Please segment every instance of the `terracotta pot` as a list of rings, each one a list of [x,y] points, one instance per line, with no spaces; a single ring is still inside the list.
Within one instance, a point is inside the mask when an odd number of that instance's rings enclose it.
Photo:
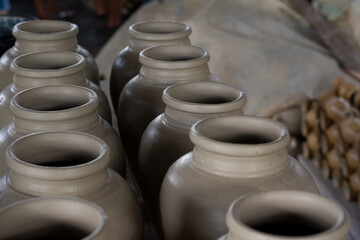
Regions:
[[[98,138],[91,135],[78,132],[56,131],[50,131],[28,135],[13,142],[7,149],[6,160],[10,170],[0,181],[0,189],[2,193],[0,197],[0,208],[19,201],[30,198],[55,196],[70,197],[78,197],[93,202],[103,208],[110,219],[110,235],[123,236],[127,239],[141,239],[142,231],[142,220],[139,206],[133,193],[124,179],[115,172],[107,167],[110,159],[109,148],[105,142]]]
[[[240,196],[253,192],[287,189],[307,191],[317,193],[317,188],[310,174],[294,158],[287,154],[286,149],[290,139],[287,129],[280,123],[270,119],[250,116],[227,116],[203,119],[191,127],[190,138],[195,146],[193,151],[183,156],[172,165],[166,175],[161,188],[160,201],[162,223],[166,239],[215,239],[226,233],[225,214],[231,203]]]
[[[247,240],[251,239],[262,240],[280,240],[284,239],[293,240],[297,239],[306,240],[346,240],[351,226],[350,218],[344,209],[337,203],[319,195],[306,192],[287,190],[289,191],[274,191],[263,193],[251,194],[236,200],[230,207],[226,215],[226,222],[229,228],[229,234],[219,239],[226,240]]]
[[[110,224],[106,214],[102,208],[88,201],[75,198],[36,198],[15,203],[8,206],[0,211],[0,223],[2,227],[0,234],[0,239],[25,239],[29,240],[42,239],[78,239],[103,240],[118,239],[118,236],[109,236]]]
[[[238,114],[242,114],[242,108],[246,102],[246,97],[245,93],[231,86],[219,83],[207,82],[201,82],[197,83],[185,83],[171,86],[165,89],[163,93],[163,100],[166,105],[165,112],[154,119],[147,127],[142,137],[139,152],[139,160],[140,186],[145,203],[155,219],[157,214],[161,184],[168,169],[178,158],[192,150],[194,146],[189,139],[189,134],[191,126],[199,120],[213,116],[222,116]]]
[[[345,100],[346,99],[339,97],[335,97],[337,98],[332,98],[328,100],[324,103],[323,107],[328,118],[332,121],[338,121],[346,116],[350,111],[351,106],[350,106],[349,102]]]
[[[339,122],[339,126],[341,134],[342,137],[347,144],[351,144],[355,143],[356,139],[356,138],[360,136],[360,119],[355,117],[346,117]]]
[[[221,81],[209,72],[208,62],[210,58],[206,50],[195,46],[175,45],[164,45],[146,49],[140,53],[140,61],[143,65],[139,74],[126,84],[120,96],[118,112],[118,123],[120,134],[123,140],[128,162],[131,169],[138,180],[138,151],[142,135],[149,123],[156,117],[164,112],[165,104],[162,100],[162,93],[165,88],[171,85],[187,82],[216,81]]]
[[[141,51],[149,47],[167,44],[181,44],[190,45],[189,35],[191,34],[191,29],[189,25],[183,23],[164,21],[148,21],[146,22],[142,22],[131,25],[128,32],[130,37],[129,45],[120,51],[113,64],[110,79],[110,93],[114,109],[117,109],[120,93],[127,82],[137,75],[138,75],[142,64],[139,61],[139,55]]]
[[[98,86],[85,78],[85,74],[84,70],[86,65],[85,58],[78,54],[70,52],[42,52],[40,53],[32,53],[20,56],[13,60],[10,70],[14,75],[12,83],[5,88],[0,93],[0,110],[2,113],[0,117],[0,128],[1,128],[11,121],[12,116],[9,107],[11,98],[18,92],[33,87],[54,84],[69,84],[87,87],[95,91],[99,97],[99,106],[98,110],[100,115],[111,124],[111,111],[106,96]]]
[[[87,88],[70,85],[51,85],[28,89],[17,94],[11,100],[10,108],[13,115],[13,120],[6,126],[0,130],[0,176],[7,172],[7,168],[4,161],[5,151],[12,141],[22,136],[35,132],[53,130],[66,130],[84,132],[98,137],[107,143],[110,149],[110,167],[125,176],[125,156],[120,138],[116,131],[105,121],[97,114],[98,102],[98,98],[94,91]]]
[[[91,81],[99,85],[99,71],[94,59],[87,50],[77,44],[76,36],[78,32],[78,26],[69,22],[56,20],[34,20],[32,21],[22,22],[15,25],[12,31],[13,36],[17,39],[13,47],[3,54],[0,60],[0,91],[10,84],[11,84],[13,78],[13,74],[10,70],[10,67],[12,60],[21,55],[33,52],[58,51],[70,51],[78,53],[84,57],[86,61],[86,77]]]

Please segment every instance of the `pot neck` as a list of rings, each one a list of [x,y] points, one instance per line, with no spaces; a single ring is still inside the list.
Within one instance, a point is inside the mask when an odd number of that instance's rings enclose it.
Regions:
[[[280,240],[284,239],[303,240],[325,240],[329,239],[338,240],[347,240],[346,236],[350,229],[350,221],[349,217],[342,207],[330,200],[319,195],[307,192],[287,190],[265,192],[248,195],[242,198],[237,199],[230,207],[226,217],[226,222],[229,228],[229,233],[226,240],[243,240],[247,239],[270,240]],[[291,230],[282,227],[274,227],[276,223],[291,226]],[[278,233],[266,232],[267,230],[258,229],[257,226],[260,227],[265,225],[269,227],[264,228],[274,232],[279,231]],[[301,234],[306,226],[310,228],[308,233],[302,236]],[[286,234],[291,231],[300,233],[295,236],[290,236]]]
[[[102,187],[109,179],[109,175],[107,168],[109,161],[109,152],[108,147],[102,140],[90,135],[78,132],[54,131],[49,131],[28,135],[13,142],[8,148],[6,154],[6,161],[10,170],[7,176],[9,185],[16,190],[22,193],[34,196],[78,196],[90,193]]]
[[[190,26],[182,23],[161,21],[150,21],[148,22],[143,22],[137,23],[129,27],[129,37],[130,35],[129,47],[138,53],[147,48],[161,45],[170,44],[190,45],[189,35],[191,34],[191,30]]]
[[[93,240],[104,240],[108,239],[109,233],[109,228],[108,217],[102,208],[90,202],[84,200],[72,198],[36,198],[15,203],[3,208],[0,212],[0,222],[2,227],[7,230],[0,233],[0,239],[15,239],[29,238],[33,239],[46,236],[50,239],[53,237],[59,237],[58,234],[64,234],[64,238],[68,237],[72,239],[77,237],[82,239]],[[36,218],[36,224],[33,223]]]
[[[246,94],[232,86],[224,84],[211,82],[201,82],[197,83],[184,83],[171,86],[165,89],[162,96],[163,100],[166,105],[165,111],[162,119],[169,125],[173,127],[189,131],[192,125],[198,121],[205,118],[210,117],[231,115],[240,114],[242,113],[242,108],[246,102]]]
[[[10,109],[13,114],[13,121],[11,125],[14,130],[25,134],[42,131],[55,130],[68,130],[84,132],[88,132],[98,126],[101,120],[97,112],[98,100],[96,93],[89,89],[81,87],[69,85],[52,85],[33,88],[20,92],[13,97],[10,104]]]
[[[208,62],[210,58],[206,50],[198,47],[181,45],[164,45],[150,48],[143,50],[140,54],[139,60],[142,65],[139,75],[139,80],[146,84],[166,86],[167,85],[171,85],[183,82],[197,82],[209,80],[213,74],[211,74],[208,66]]]
[[[49,20],[34,20],[32,21],[22,22],[14,26],[12,33],[16,39],[15,47],[19,52],[26,53],[32,52],[51,51],[72,51],[76,50],[77,46],[77,41],[76,36],[78,33],[78,27],[74,24],[65,21]]]
[[[286,149],[290,139],[287,129],[280,123],[270,119],[250,116],[227,116],[223,117],[215,117],[202,120],[193,125],[190,132],[190,138],[195,146],[193,150],[193,166],[202,171],[215,175],[232,178],[255,178],[271,176],[288,168],[290,163]]]
[[[86,63],[84,57],[76,53],[68,52],[42,52],[38,53],[31,53],[17,57],[11,63],[10,69],[14,74],[12,89],[15,93],[32,87],[54,84],[62,84],[81,85],[85,84],[85,71]]]

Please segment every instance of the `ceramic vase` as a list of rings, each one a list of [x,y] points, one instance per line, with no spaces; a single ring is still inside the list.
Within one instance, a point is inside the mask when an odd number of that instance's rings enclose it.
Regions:
[[[19,23],[14,26],[12,33],[16,40],[15,45],[3,54],[0,60],[0,91],[11,83],[13,78],[13,74],[10,70],[10,67],[12,60],[21,55],[33,52],[58,51],[69,51],[78,53],[84,57],[86,61],[86,78],[99,85],[99,71],[94,59],[87,50],[77,44],[76,36],[78,33],[78,26],[69,22],[56,20],[34,20]]]
[[[76,53],[68,52],[41,52],[39,53],[32,53],[20,56],[13,60],[10,69],[14,76],[11,84],[9,85],[0,92],[0,109],[1,113],[0,120],[0,128],[1,128],[11,121],[12,116],[9,107],[10,100],[15,94],[23,90],[33,87],[54,84],[69,84],[87,87],[95,91],[99,98],[99,106],[98,110],[100,115],[111,124],[111,111],[106,96],[98,86],[85,78],[85,72],[84,72],[86,64],[84,57]]]
[[[129,27],[128,33],[130,38],[128,46],[121,50],[114,61],[111,72],[110,81],[110,94],[114,109],[117,109],[119,97],[122,90],[126,83],[139,74],[141,64],[139,61],[139,53],[146,48],[166,44],[181,44],[190,45],[189,35],[191,34],[191,27],[183,23],[164,21],[148,21],[134,24]]]
[[[179,158],[192,150],[194,146],[189,137],[190,127],[199,120],[209,117],[216,116],[222,116],[238,114],[242,114],[242,108],[246,102],[246,97],[245,93],[232,86],[220,83],[208,82],[199,82],[197,83],[186,83],[173,85],[165,89],[163,93],[163,100],[166,105],[165,112],[154,119],[147,127],[142,137],[139,152],[139,167],[140,179],[139,183],[145,203],[153,218],[157,218],[160,191],[162,182],[165,175],[170,166]]]
[[[125,156],[120,138],[116,131],[105,121],[97,114],[98,102],[98,98],[95,92],[87,88],[70,85],[50,85],[48,86],[36,87],[25,90],[15,95],[12,99],[10,105],[10,109],[13,115],[12,121],[0,131],[0,176],[7,172],[7,168],[3,158],[7,147],[11,142],[20,137],[35,132],[53,130],[64,130],[84,132],[98,137],[107,143],[110,149],[109,157],[110,159],[110,167],[125,177]]]
[[[146,49],[141,52],[139,59],[142,65],[141,69],[139,74],[126,84],[119,98],[118,115],[118,125],[121,136],[123,140],[128,162],[130,167],[133,172],[136,179],[138,179],[138,151],[142,135],[148,124],[156,117],[164,112],[165,104],[162,100],[162,93],[165,88],[174,84],[186,82],[219,81],[219,79],[209,72],[208,62],[210,58],[206,50],[195,46],[175,45],[163,45]]]
[[[109,232],[110,224],[107,216],[102,208],[88,201],[75,198],[38,198],[21,201],[10,205],[0,211],[0,223],[2,227],[0,234],[0,239],[24,239],[28,240],[43,239],[76,239],[103,240],[118,239],[117,236],[110,236]]]
[[[195,145],[193,151],[182,156],[171,166],[164,179],[160,195],[160,202],[162,222],[165,238],[169,240],[178,239],[215,239],[223,235],[227,232],[225,221],[225,214],[231,203],[240,196],[254,192],[260,192],[273,190],[290,189],[299,190],[317,193],[317,188],[311,176],[299,162],[286,153],[286,148],[290,139],[287,129],[277,121],[265,118],[250,116],[226,116],[203,119],[191,127],[190,138]]]
[[[76,197],[93,202],[101,207],[108,216],[110,227],[109,232],[111,236],[115,235],[119,238],[140,240],[142,235],[142,221],[140,209],[134,194],[124,179],[114,171],[108,168],[110,157],[110,150],[106,143],[100,139],[89,134],[67,131],[47,131],[28,135],[16,140],[7,148],[6,161],[10,170],[0,181],[0,208],[25,199],[37,197]]]
[[[229,229],[229,233],[218,240],[246,240],[250,239],[265,240],[280,240],[284,239],[293,240],[297,239],[306,240],[347,240],[347,234],[350,229],[350,218],[343,208],[338,204],[326,198],[316,194],[299,191],[284,190],[282,191],[273,191],[248,195],[240,198],[232,203],[226,215],[226,222]]]

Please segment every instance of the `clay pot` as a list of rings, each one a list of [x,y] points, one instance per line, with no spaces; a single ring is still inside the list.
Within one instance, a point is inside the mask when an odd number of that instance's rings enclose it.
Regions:
[[[350,111],[351,107],[348,101],[347,101],[343,98],[339,97],[335,97],[328,100],[324,103],[323,107],[325,111],[326,115],[331,121],[335,121],[336,122],[345,117]]]
[[[77,25],[65,21],[53,20],[34,20],[32,21],[22,22],[15,25],[12,31],[13,35],[16,39],[15,45],[3,54],[0,60],[0,91],[10,84],[11,84],[13,78],[13,74],[10,70],[10,67],[12,60],[21,55],[33,52],[60,51],[69,51],[78,53],[84,57],[86,61],[86,78],[99,85],[99,71],[94,59],[87,50],[77,44],[76,36],[78,32],[78,28]]]
[[[190,45],[189,35],[191,34],[191,29],[189,25],[183,23],[164,21],[148,21],[146,22],[142,22],[131,25],[128,32],[130,37],[129,45],[120,51],[113,64],[110,79],[110,93],[114,109],[117,109],[120,93],[127,82],[137,75],[138,75],[142,64],[139,61],[139,55],[141,51],[149,47],[167,44],[179,44]]]
[[[106,215],[102,208],[88,201],[75,198],[36,198],[22,201],[9,205],[0,211],[0,223],[2,227],[0,234],[0,239],[25,239],[29,240],[42,239],[78,239],[103,240],[118,239],[118,236],[109,236],[110,224]]]
[[[53,130],[66,130],[84,132],[98,137],[107,143],[110,149],[110,167],[125,177],[125,156],[120,138],[116,131],[105,121],[97,114],[98,102],[98,98],[95,92],[87,88],[70,85],[49,85],[25,90],[15,95],[11,100],[10,109],[13,115],[13,120],[6,126],[0,130],[0,176],[7,172],[7,168],[4,161],[5,149],[9,146],[11,142],[20,137],[35,132]]]
[[[213,116],[222,116],[238,114],[242,114],[242,108],[246,102],[246,97],[245,93],[231,86],[219,83],[207,82],[200,82],[198,83],[185,83],[171,86],[165,89],[163,93],[163,100],[166,105],[165,112],[154,119],[147,127],[142,137],[139,152],[139,160],[140,186],[145,203],[153,216],[157,215],[161,184],[166,173],[169,168],[178,158],[192,150],[194,146],[189,138],[190,127],[199,120]]]
[[[230,205],[235,199],[248,193],[274,190],[289,189],[307,191],[317,193],[317,188],[310,174],[294,158],[287,154],[286,149],[290,139],[287,129],[280,123],[271,119],[249,116],[227,116],[203,119],[191,127],[190,138],[195,146],[193,151],[179,158],[170,168],[166,175],[161,188],[160,201],[162,223],[166,239],[215,239],[226,233],[225,214]]]
[[[341,134],[342,137],[347,144],[353,144],[356,140],[356,138],[360,136],[360,119],[355,117],[346,117],[339,122],[339,126]]]
[[[106,143],[98,138],[85,133],[65,131],[51,131],[32,134],[16,140],[7,148],[6,161],[10,170],[0,181],[0,189],[2,193],[0,197],[0,208],[28,198],[57,196],[68,197],[78,197],[93,202],[103,208],[109,219],[111,236],[116,235],[117,239],[121,236],[126,239],[141,239],[142,231],[142,222],[140,208],[132,191],[124,179],[114,171],[107,167],[110,160],[110,150]]]
[[[220,240],[247,240],[251,239],[264,240],[279,240],[284,239],[293,240],[297,239],[306,240],[346,240],[351,227],[350,218],[344,209],[337,203],[319,195],[306,192],[287,190],[289,191],[274,191],[263,193],[251,194],[236,200],[230,207],[226,216],[226,222],[229,228],[229,233]]]
[[[98,86],[85,78],[85,73],[84,71],[86,64],[84,57],[76,53],[68,52],[41,52],[39,53],[31,53],[18,57],[12,62],[10,70],[14,75],[12,83],[5,88],[0,92],[0,109],[1,113],[0,120],[0,128],[1,128],[11,121],[12,116],[9,107],[11,98],[17,93],[28,88],[52,84],[69,84],[87,87],[95,91],[99,97],[99,106],[98,110],[100,115],[111,124],[111,111],[106,96]]]
[[[209,72],[208,62],[210,58],[206,50],[195,46],[175,45],[164,45],[146,49],[140,53],[140,61],[143,65],[139,74],[126,84],[120,96],[118,111],[118,124],[121,138],[122,137],[129,165],[135,176],[138,180],[138,152],[141,139],[143,133],[150,122],[159,115],[164,112],[165,104],[162,100],[162,93],[165,88],[171,85],[187,82],[216,81],[221,81]]]

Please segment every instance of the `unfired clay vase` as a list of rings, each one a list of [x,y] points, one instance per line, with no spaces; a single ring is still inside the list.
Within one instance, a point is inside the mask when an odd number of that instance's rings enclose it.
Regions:
[[[77,198],[38,198],[21,201],[10,205],[0,211],[0,222],[1,228],[0,235],[0,239],[24,239],[28,240],[49,239],[75,239],[98,240],[102,240],[119,239],[116,235],[110,236],[109,232],[110,228],[110,224],[107,216],[103,209],[91,202]]]
[[[241,197],[231,204],[226,216],[226,222],[229,228],[229,233],[218,240],[247,240],[251,239],[262,240],[281,240],[285,239],[292,240],[346,240],[351,225],[349,216],[340,205],[322,196],[306,192],[298,191],[282,190],[284,191],[272,191],[264,193],[250,194],[245,197]]]
[[[14,74],[12,84],[9,85],[0,92],[0,109],[1,113],[0,120],[0,128],[1,128],[11,121],[12,116],[9,107],[10,99],[18,92],[33,87],[54,84],[69,84],[83,86],[94,90],[99,97],[99,114],[111,124],[111,111],[106,96],[98,86],[85,78],[85,71],[86,63],[84,57],[76,53],[68,52],[41,52],[39,53],[32,53],[20,56],[13,60],[10,69]]]
[[[126,84],[119,98],[118,115],[118,123],[120,134],[123,140],[128,162],[131,169],[138,180],[138,150],[142,135],[148,124],[156,117],[164,112],[165,105],[162,99],[162,93],[165,88],[171,85],[184,82],[221,81],[209,72],[208,62],[210,57],[206,50],[195,46],[175,45],[164,45],[146,49],[141,52],[139,59],[142,65],[141,69],[139,74]]]
[[[190,45],[189,35],[191,34],[191,27],[183,23],[164,21],[148,21],[134,24],[130,26],[128,31],[130,38],[129,45],[120,51],[113,64],[110,77],[110,93],[114,109],[117,109],[119,97],[122,90],[126,83],[129,81],[139,73],[142,64],[139,61],[139,53],[146,48],[166,44],[183,44]]]
[[[181,239],[215,239],[226,233],[225,214],[231,203],[240,196],[253,192],[259,192],[286,189],[302,190],[317,193],[317,188],[310,174],[294,158],[287,154],[286,149],[290,139],[287,129],[280,123],[271,119],[249,116],[226,116],[209,118],[200,121],[193,125],[190,132],[190,138],[195,146],[193,151],[183,156],[172,165],[166,175],[161,188],[160,203],[163,228],[166,240]]]
[[[222,116],[238,114],[242,114],[242,108],[246,102],[246,94],[234,87],[225,84],[210,82],[200,82],[198,83],[185,83],[171,86],[165,89],[163,93],[163,100],[166,105],[165,112],[154,119],[147,127],[142,137],[139,152],[139,160],[140,186],[143,198],[148,209],[155,219],[158,211],[159,197],[162,182],[165,175],[170,166],[179,158],[192,150],[194,146],[189,138],[189,133],[191,126],[199,120],[213,116]]]
[[[13,120],[6,126],[0,130],[0,176],[6,173],[8,168],[6,166],[4,160],[5,151],[12,141],[22,136],[35,132],[53,130],[67,130],[84,132],[98,137],[107,143],[110,149],[109,158],[110,156],[110,167],[125,177],[125,156],[122,145],[121,139],[115,130],[97,114],[98,102],[98,98],[95,92],[87,88],[70,85],[50,85],[48,86],[37,87],[22,91],[13,97],[10,104],[10,109],[13,115]]]
[[[16,40],[15,44],[13,47],[3,54],[0,60],[0,91],[10,84],[11,84],[13,78],[13,74],[10,70],[10,65],[13,59],[24,54],[34,52],[57,51],[69,51],[81,54],[86,59],[86,77],[91,81],[99,85],[99,71],[94,59],[87,50],[77,44],[76,36],[78,32],[78,26],[69,22],[56,20],[34,20],[32,21],[22,22],[15,25],[12,32]]]
[[[140,240],[142,235],[142,222],[140,209],[134,194],[124,179],[114,171],[107,167],[110,159],[108,146],[105,142],[98,138],[85,133],[65,131],[51,131],[31,134],[16,140],[7,148],[6,161],[10,170],[0,181],[0,208],[28,198],[57,196],[68,197],[78,197],[93,202],[103,208],[108,216],[110,224],[110,236],[115,234],[118,238]]]

